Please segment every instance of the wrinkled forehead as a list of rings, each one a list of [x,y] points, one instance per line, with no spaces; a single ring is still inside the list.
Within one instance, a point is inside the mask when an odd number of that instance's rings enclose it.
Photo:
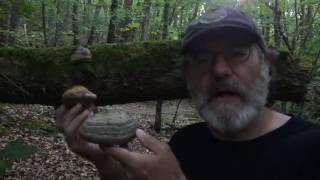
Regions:
[[[223,29],[223,30],[204,33],[191,42],[186,51],[187,54],[196,52],[201,51],[201,50],[210,48],[210,49],[231,48],[237,48],[248,47],[250,46],[258,40],[252,36],[253,35],[247,32],[249,31],[242,30],[236,29],[238,30],[232,29]]]

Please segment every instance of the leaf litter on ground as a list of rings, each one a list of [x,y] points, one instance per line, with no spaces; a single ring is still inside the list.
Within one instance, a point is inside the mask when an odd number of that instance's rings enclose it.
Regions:
[[[34,149],[27,150],[26,155],[33,154],[26,159],[17,158],[12,162],[12,166],[10,170],[6,172],[4,179],[8,180],[25,179],[77,179],[99,179],[97,171],[93,164],[86,160],[78,156],[68,149],[63,136],[60,132],[54,125],[54,118],[53,120],[54,111],[53,107],[37,105],[26,105],[0,104],[0,149],[2,149],[10,143],[16,140],[25,143]],[[151,101],[145,102],[99,107],[98,111],[103,111],[107,110],[114,111],[126,111],[139,123],[139,127],[162,141],[167,142],[177,129],[200,120],[199,116],[192,106],[189,100],[183,100],[180,105],[177,117],[173,125],[173,119],[177,106],[178,100],[172,101],[165,101],[163,105],[162,118],[162,126],[161,133],[156,133],[152,128],[154,123],[155,111],[155,102]],[[131,147],[136,151],[144,153],[149,151],[141,146],[136,139],[131,142]],[[0,167],[6,165],[7,162],[0,161]]]

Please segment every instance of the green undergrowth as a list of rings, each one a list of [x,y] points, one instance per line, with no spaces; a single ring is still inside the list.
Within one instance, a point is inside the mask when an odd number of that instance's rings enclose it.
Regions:
[[[9,129],[3,125],[0,124],[0,137],[5,136],[9,134]]]
[[[30,134],[44,136],[53,136],[59,133],[59,130],[55,127],[53,123],[43,121],[29,120],[27,121],[25,121],[20,124],[20,127],[22,130],[30,132]]]
[[[53,136],[57,135],[60,131],[55,126],[52,122],[46,121],[42,119],[29,119],[25,120],[19,119],[13,119],[8,122],[4,124],[0,124],[0,137],[3,136],[9,135],[11,129],[18,129],[31,135],[44,136]]]
[[[14,161],[18,161],[26,159],[38,151],[38,148],[35,146],[29,145],[21,138],[19,138],[15,140],[8,143],[4,148],[0,149],[0,179],[2,179],[6,172],[10,170],[12,167]]]

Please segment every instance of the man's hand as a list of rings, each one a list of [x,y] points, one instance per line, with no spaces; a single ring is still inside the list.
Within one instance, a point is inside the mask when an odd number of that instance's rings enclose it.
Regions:
[[[98,144],[91,143],[84,140],[79,137],[78,131],[82,124],[89,116],[93,115],[93,109],[95,108],[83,109],[82,104],[78,104],[69,110],[63,104],[58,108],[55,113],[55,118],[56,126],[62,130],[69,148],[74,152],[92,162],[97,168],[99,172],[102,179],[127,180],[127,179],[124,173],[123,168],[119,162],[115,160],[105,152],[102,149]]]
[[[94,163],[98,169],[102,178],[102,179],[125,180],[129,179],[134,180],[182,180],[186,179],[183,174],[177,161],[169,146],[165,143],[160,142],[152,136],[145,134],[141,129],[136,131],[137,136],[142,145],[153,152],[153,154],[142,154],[130,151],[124,148],[110,148],[102,147],[97,144],[88,142],[80,138],[78,132],[80,127],[85,120],[93,114],[92,110],[88,109],[84,110],[81,104],[78,104],[69,110],[63,105],[56,110],[55,116],[56,126],[62,129],[68,145],[72,151]]]
[[[85,109],[83,110],[82,104],[78,104],[69,110],[63,105],[62,105],[56,110],[55,114],[55,118],[56,126],[62,130],[69,148],[74,152],[88,159],[88,160],[95,161],[96,158],[92,156],[94,155],[99,156],[104,154],[101,148],[96,144],[90,143],[81,139],[79,136],[78,132],[80,127],[85,120],[91,115],[93,115],[93,112],[89,109]]]
[[[117,147],[113,148],[105,149],[111,156],[119,161],[124,167],[127,175],[129,179],[140,180],[186,180],[186,179],[176,159],[169,146],[165,143],[159,141],[155,138],[143,132],[142,130],[138,129],[136,132],[137,137],[141,144],[148,149],[154,153],[152,154],[142,154],[135,152],[131,152],[126,149]]]

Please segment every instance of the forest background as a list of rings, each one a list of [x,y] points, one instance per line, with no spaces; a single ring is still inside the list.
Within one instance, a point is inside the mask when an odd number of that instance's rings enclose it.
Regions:
[[[298,103],[282,101],[276,101],[274,107],[283,112],[300,115],[312,119],[316,122],[320,122],[320,4],[320,0],[0,0],[0,48],[48,48],[74,46],[89,46],[97,44],[104,44],[147,41],[176,40],[182,39],[186,28],[191,21],[208,10],[222,6],[241,8],[255,19],[264,36],[268,46],[280,51],[288,52],[294,62],[307,69],[308,79],[307,87],[308,91],[303,102]],[[1,174],[1,166],[5,173],[13,163],[6,157],[0,155],[0,178]],[[0,137],[7,135],[10,128],[0,118]],[[161,112],[163,100],[159,99],[156,103],[157,117],[161,127]],[[6,114],[5,108],[0,109],[0,113]],[[32,129],[34,125],[28,124]],[[28,154],[33,154],[31,149]]]
[[[254,18],[262,32],[269,47],[289,52],[296,62],[308,68],[310,77],[309,90],[304,103],[295,104],[288,102],[281,102],[281,109],[286,112],[294,112],[315,118],[319,116],[320,112],[319,101],[320,81],[319,77],[320,57],[320,2],[316,0],[202,0],[1,0],[0,5],[0,46],[7,46],[32,48],[70,46],[75,45],[84,45],[130,42],[153,40],[174,40],[181,39],[188,24],[194,19],[207,10],[221,6],[241,8]]]

